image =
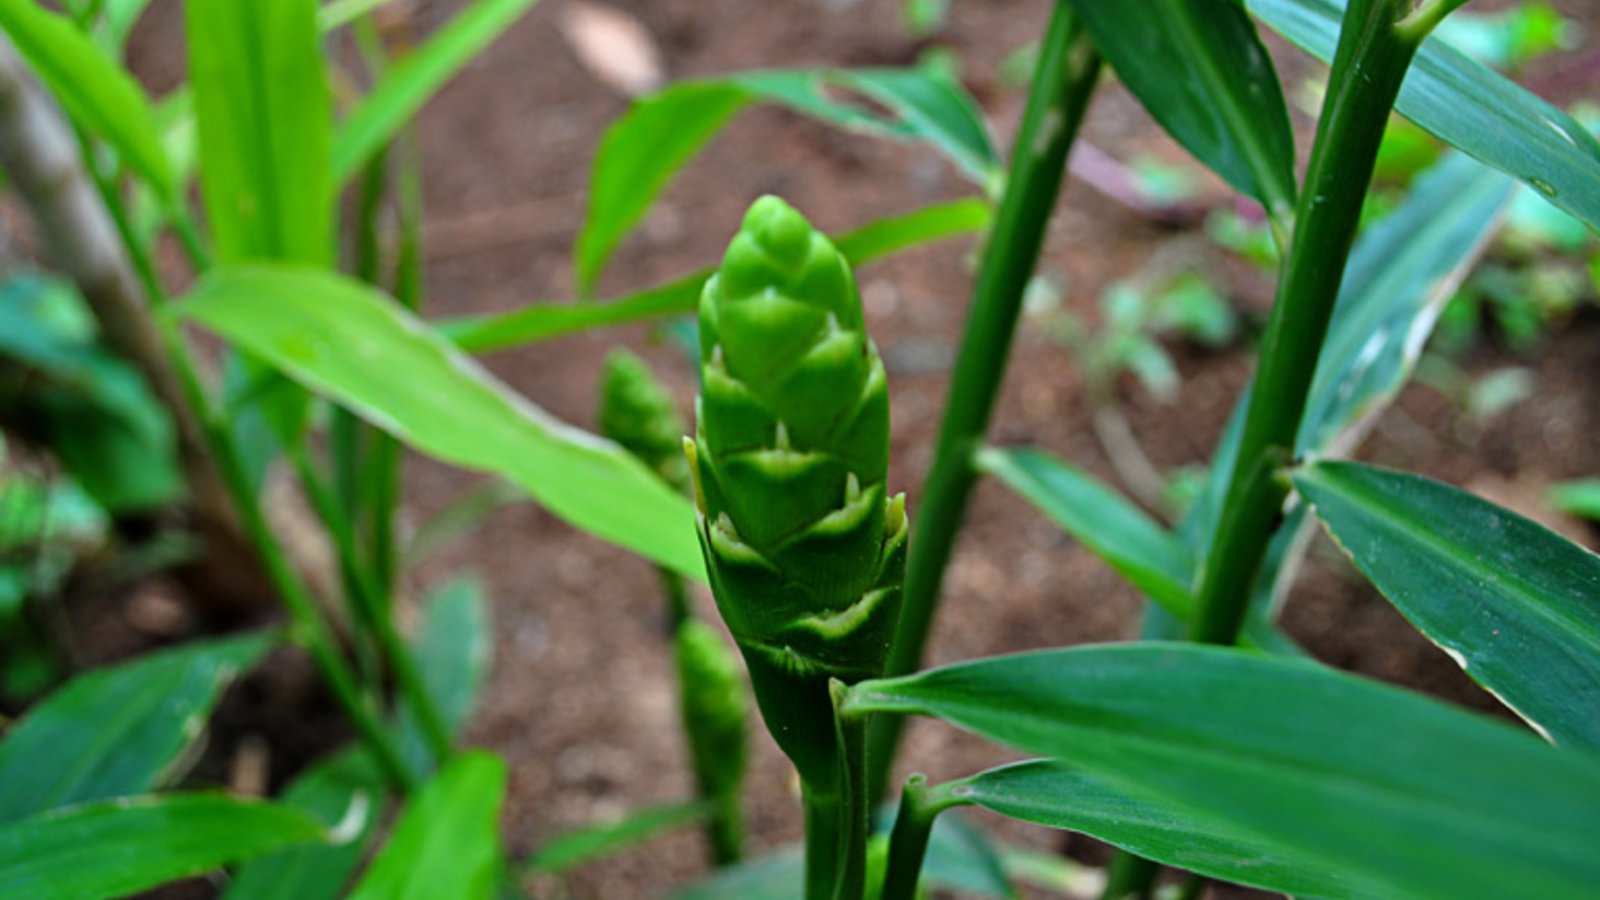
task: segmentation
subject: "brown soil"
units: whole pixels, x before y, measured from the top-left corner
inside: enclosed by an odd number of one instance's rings
[[[467,739],[504,755],[513,772],[503,827],[515,853],[568,829],[687,795],[691,789],[676,720],[673,678],[654,573],[645,561],[573,531],[531,503],[496,514],[474,537],[427,564],[410,583],[417,589],[461,568],[482,572],[492,589],[496,637],[493,676]],[[590,156],[604,128],[627,104],[581,66],[554,26],[568,0],[546,0],[458,78],[420,116],[429,230],[428,311],[437,317],[491,311],[573,296],[569,251],[583,213]],[[749,201],[763,192],[781,193],[825,229],[838,230],[970,192],[953,171],[926,152],[842,134],[776,110],[745,112],[672,186],[605,276],[602,295],[649,285],[714,260]],[[1031,648],[1132,638],[1139,614],[1138,595],[1093,556],[998,485],[984,484],[974,499],[949,577],[928,661],[937,663]],[[1466,361],[1477,372],[1514,361],[1537,372],[1534,398],[1487,424],[1468,427],[1436,392],[1413,386],[1382,420],[1360,456],[1472,487],[1529,510],[1548,481],[1593,473],[1600,406],[1600,325],[1592,315],[1557,333],[1535,357],[1511,360],[1489,348]],[[921,49],[900,30],[896,1],[756,4],[744,0],[623,4],[656,38],[673,78],[762,66],[906,64]],[[870,327],[891,365],[895,462],[890,482],[917,503],[965,310],[973,241],[920,249],[860,271]],[[1320,659],[1487,710],[1497,707],[1357,578],[1326,542],[1319,542],[1286,611],[1286,628]],[[1041,445],[1112,481],[1072,359],[1033,326],[1024,324],[992,431],[995,443]],[[1125,209],[1073,179],[1048,240],[1043,268],[1067,280],[1067,306],[1093,318],[1098,293],[1181,233]],[[681,355],[640,325],[492,355],[493,372],[562,418],[592,428],[599,361],[618,342],[644,351],[687,404],[693,376]],[[1184,385],[1177,403],[1158,404],[1131,382],[1118,386],[1133,430],[1158,467],[1204,462],[1248,370],[1246,354],[1176,348]],[[1037,36],[1049,6],[1036,0],[958,2],[944,40],[961,54],[965,79],[988,111],[1003,147],[1020,114],[1021,97],[992,74],[1005,53]],[[578,871],[563,882],[532,885],[540,896],[648,898],[705,870],[699,836],[681,833]],[[332,716],[289,713],[305,679],[257,676],[220,735],[249,732],[252,714],[294,727],[272,737],[275,778],[342,731]],[[799,838],[788,767],[758,728],[747,805],[753,852]],[[1171,162],[1185,159],[1120,87],[1111,86],[1094,101],[1084,138],[1114,155],[1142,152]],[[1008,753],[934,723],[916,722],[900,770],[955,777],[1008,758]],[[415,527],[480,478],[416,458],[410,463],[405,521]],[[1267,283],[1217,254],[1217,266],[1239,308],[1259,312],[1271,296]],[[146,37],[136,62],[160,86],[179,78],[173,44]],[[1096,857],[1083,840],[1002,824],[1007,835]],[[414,27],[428,31],[454,12],[457,2],[414,3]],[[1580,0],[1555,4],[1600,29],[1600,18]],[[158,4],[152,14],[176,19],[176,4]],[[1207,200],[1227,197],[1213,181]]]

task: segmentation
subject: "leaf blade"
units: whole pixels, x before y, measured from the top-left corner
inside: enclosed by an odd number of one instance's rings
[[[689,504],[618,446],[557,420],[505,386],[389,298],[355,281],[321,270],[260,264],[218,268],[197,286],[175,311],[269,361],[305,386],[324,394],[420,450],[458,466],[505,475],[569,523],[637,551],[689,577],[703,578],[703,567]]]
[[[1448,651],[1469,675],[1559,743],[1600,749],[1600,724],[1593,713],[1600,704],[1600,578],[1600,557],[1532,522],[1464,492],[1421,477],[1349,463],[1318,462],[1300,469],[1294,481],[1338,542],[1390,601],[1430,639]]]
[[[236,674],[253,666],[272,643],[267,635],[255,635],[221,641],[191,644],[174,650],[151,654],[127,664],[99,669],[76,678],[41,702],[13,726],[0,746],[0,772],[29,774],[0,778],[0,823],[13,822],[59,806],[143,793],[160,786],[164,776],[203,731],[203,723],[223,690]],[[76,752],[65,761],[62,756],[69,748]]]

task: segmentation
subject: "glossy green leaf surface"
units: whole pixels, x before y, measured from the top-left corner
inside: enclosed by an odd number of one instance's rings
[[[979,469],[998,478],[1037,507],[1146,594],[1180,618],[1188,618],[1193,605],[1188,588],[1194,562],[1181,541],[1120,494],[1071,464],[1033,448],[986,449],[975,458]]]
[[[508,776],[504,761],[489,752],[473,750],[454,757],[410,799],[394,827],[387,842],[350,896],[350,900],[431,900],[448,897],[457,900],[488,900],[493,897],[499,861],[498,821]]]
[[[222,900],[334,900],[339,897],[366,853],[366,844],[382,821],[387,805],[385,779],[367,753],[359,748],[339,752],[306,770],[285,789],[280,804],[302,810],[338,833],[339,842],[299,846],[260,857],[241,866],[228,883]]]
[[[1396,104],[1397,110],[1426,130],[1477,159],[1530,184],[1550,201],[1596,229],[1600,229],[1600,143],[1572,118],[1545,101],[1435,38],[1426,41],[1416,56]],[[1332,59],[1345,3],[1341,0],[1245,0],[1250,11],[1294,43],[1326,62]]]
[[[1106,3],[1095,0],[1072,0],[1072,5],[1088,29],[1096,47],[1121,80],[1160,124],[1194,155],[1239,190],[1258,199],[1276,215],[1290,213],[1296,192],[1294,142],[1277,73],[1246,11],[1227,0],[1151,0],[1145,3]]]
[[[612,252],[639,221],[674,174],[740,110],[754,102],[771,102],[842,128],[881,137],[927,143],[948,157],[964,174],[985,186],[995,177],[997,161],[975,103],[960,87],[938,72],[915,68],[846,70],[822,69],[755,71],[675,84],[637,103],[608,128],[595,154],[586,218],[574,251],[575,277],[582,293],[589,293]],[[839,95],[851,91],[885,109],[885,113]]]
[[[1043,651],[956,664],[905,678],[862,682],[849,690],[845,710],[927,714],[1029,752],[1059,758],[1150,804],[1204,816],[1241,845],[1294,854],[1296,861],[1348,886],[1349,895],[1397,899],[1507,896],[1584,899],[1600,881],[1600,861],[1591,836],[1600,832],[1600,755],[1548,745],[1527,732],[1404,691],[1308,663],[1198,645],[1145,643]]]
[[[478,354],[603,327],[694,311],[705,283],[715,269],[707,268],[665,284],[604,302],[577,304],[539,303],[501,314],[452,320],[441,324],[439,329],[463,350]],[[989,205],[982,200],[966,199],[929,206],[905,215],[883,219],[835,237],[833,242],[854,266],[916,246],[982,230],[990,219]]]
[[[334,186],[330,171],[331,102],[316,20],[316,0],[189,0],[184,5],[200,159],[201,191],[218,263],[268,259],[327,265],[333,261]]]
[[[1087,833],[1136,854],[1227,881],[1267,885],[1295,896],[1330,898],[1354,896],[1341,881],[1315,866],[1304,866],[1283,851],[1239,842],[1229,828],[1180,807],[1156,804],[1100,778],[1055,760],[1035,760],[997,768],[949,784],[956,797],[1008,817],[1048,827]]]
[[[490,607],[484,583],[473,575],[457,575],[430,591],[424,602],[424,615],[421,630],[410,641],[425,687],[452,736],[459,735],[476,702],[489,671],[492,650]],[[402,750],[415,769],[420,770],[431,758],[426,736],[408,706],[401,714]]]
[[[177,313],[214,331],[423,452],[458,466],[505,475],[570,524],[636,551],[687,576],[704,578],[690,504],[617,445],[561,422],[503,384],[393,300],[356,281],[327,272],[292,266],[247,265],[221,268],[203,280],[177,308]]]
[[[111,143],[121,157],[160,193],[169,194],[175,189],[158,136],[152,107],[143,90],[126,70],[100,50],[72,21],[33,0],[0,0],[0,25],[25,60],[72,119],[86,131]]]
[[[1533,522],[1462,491],[1422,477],[1354,464],[1329,462],[1309,465],[1296,472],[1294,482],[1341,546],[1390,601],[1428,637],[1447,651],[1471,676],[1557,743],[1600,749],[1600,583],[1600,557]]]
[[[334,184],[344,184],[354,175],[413,118],[419,109],[453,76],[531,8],[538,0],[476,0],[415,50],[399,59],[347,115],[333,144],[332,161]]]
[[[158,787],[174,774],[187,749],[202,736],[207,718],[223,689],[258,660],[272,643],[268,636],[254,635],[218,641],[193,643],[80,675],[39,703],[10,728],[0,746],[0,823],[12,822],[59,806],[143,793]]]
[[[554,874],[602,858],[645,842],[659,835],[699,822],[707,816],[708,806],[703,803],[681,803],[647,807],[630,813],[617,820],[598,823],[556,836],[540,845],[522,867],[527,875]]]
[[[291,846],[327,839],[324,827],[308,814],[285,806],[240,800],[217,794],[167,794],[128,798],[68,807],[0,827],[0,896],[44,900],[93,900],[126,896],[172,880],[202,874],[218,867]]]
[[[1323,452],[1365,417],[1389,404],[1410,376],[1443,306],[1470,270],[1497,229],[1516,182],[1460,154],[1450,154],[1418,178],[1404,205],[1363,231],[1352,251],[1301,425],[1296,448],[1303,453]]]

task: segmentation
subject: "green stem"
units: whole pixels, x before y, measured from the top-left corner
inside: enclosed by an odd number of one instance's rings
[[[1154,894],[1155,881],[1162,868],[1159,863],[1119,849],[1107,867],[1105,888],[1102,893],[1102,900],[1149,900]]]
[[[941,589],[943,576],[975,477],[970,458],[983,439],[1000,384],[1024,293],[1033,272],[1064,173],[1066,160],[1099,75],[1100,61],[1066,1],[1058,0],[1045,36],[1023,120],[1015,142],[1007,184],[977,278],[973,304],[950,382],[950,395],[930,470],[922,491],[912,531],[902,610],[886,670],[888,676],[907,674],[919,668]],[[882,795],[902,727],[900,717],[884,716],[873,725],[869,749],[873,796]]]
[[[286,448],[307,492],[332,541],[353,593],[354,606],[364,626],[377,641],[384,662],[394,676],[406,703],[416,716],[435,760],[442,763],[452,753],[452,741],[442,716],[425,683],[410,651],[396,627],[389,598],[379,588],[372,572],[359,558],[350,520],[323,480],[317,477],[301,442]]]
[[[948,785],[928,786],[926,776],[914,774],[906,780],[896,818],[890,835],[885,877],[880,900],[915,900],[918,885],[933,825],[940,812],[968,802],[956,797]]]
[[[1197,613],[1188,636],[1198,642],[1234,644],[1247,608],[1251,585],[1289,489],[1276,473],[1290,458],[1356,229],[1383,132],[1418,41],[1403,34],[1395,25],[1411,6],[1410,0],[1353,0],[1347,9],[1303,192],[1298,203],[1295,232],[1264,341],[1236,463],[1211,551],[1202,571],[1196,596]]]
[[[802,783],[802,800],[804,819],[805,875],[805,900],[832,900],[840,856],[840,824],[841,798],[838,793],[819,793],[808,784]]]
[[[167,217],[190,263],[196,271],[202,273],[210,269],[213,263],[210,253],[201,237],[197,224],[187,206],[180,197],[168,200]]]
[[[828,685],[834,708],[835,730],[839,748],[840,782],[842,786],[843,803],[840,812],[840,836],[841,858],[833,900],[862,900],[866,887],[867,845],[872,833],[871,816],[872,796],[869,792],[867,766],[867,719],[860,716],[846,716],[840,710],[847,686],[835,678]]]
[[[1443,21],[1447,15],[1466,4],[1470,0],[1424,0],[1416,9],[1397,23],[1396,29],[1402,39],[1407,40],[1419,45],[1435,27]]]

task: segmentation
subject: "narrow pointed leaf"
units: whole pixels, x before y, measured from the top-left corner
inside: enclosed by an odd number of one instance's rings
[[[487,751],[468,751],[452,759],[409,800],[384,847],[352,893],[349,900],[429,900],[446,897],[462,900],[488,900],[493,897],[499,861],[498,821],[507,779],[505,762]]]
[[[1591,230],[1600,229],[1600,143],[1566,113],[1433,37],[1425,42],[1416,57],[1395,106],[1398,111],[1428,131],[1471,156],[1534,187],[1550,201],[1587,224]],[[1252,13],[1297,45],[1324,61],[1331,60],[1336,44],[1345,0],[1246,0]]]
[[[161,148],[152,107],[146,94],[130,74],[105,53],[69,19],[46,8],[35,0],[0,0],[0,26],[48,89],[74,121],[92,135],[105,139],[122,158],[163,196],[172,194],[174,187],[166,157]]]
[[[329,828],[340,832],[340,842],[298,846],[257,858],[239,868],[223,894],[223,900],[334,900],[339,897],[366,853],[368,841],[384,818],[387,786],[382,773],[363,749],[344,750],[305,771],[286,788],[280,804],[307,812]]]
[[[1425,478],[1354,464],[1325,462],[1307,466],[1295,473],[1295,482],[1336,540],[1392,603],[1429,638],[1445,649],[1472,677],[1559,744],[1600,748],[1600,557],[1537,524],[1462,491]]]
[[[1404,691],[1308,663],[1203,646],[1146,643],[1053,650],[963,663],[904,678],[862,682],[848,691],[846,713],[889,712],[930,714],[1028,752],[1059,758],[1150,804],[1204,816],[1242,846],[1292,854],[1299,863],[1347,884],[1352,896],[1395,898],[1521,897],[1573,900],[1592,896],[1600,871],[1591,836],[1600,832],[1600,755],[1548,745],[1529,733]]]
[[[272,644],[269,636],[253,636],[187,645],[81,675],[39,703],[9,729],[0,747],[0,824],[11,822],[64,805],[143,793],[163,785],[195,741],[203,735],[205,723],[224,688],[253,665]]]
[[[1055,760],[1034,760],[993,769],[949,784],[949,789],[961,799],[1008,817],[1048,827],[1085,833],[1147,858],[1157,858],[1183,869],[1231,882],[1269,886],[1274,891],[1329,900],[1358,897],[1343,880],[1314,865],[1305,865],[1279,849],[1267,850],[1261,842],[1242,843],[1228,827],[1180,807],[1153,803],[1108,781]]]
[[[403,57],[381,78],[346,118],[333,145],[332,162],[334,183],[342,185],[354,175],[413,118],[419,109],[450,79],[533,6],[538,0],[476,0],[413,52]]]
[[[1588,478],[1571,480],[1553,485],[1549,492],[1549,502],[1556,508],[1569,515],[1596,520],[1600,520],[1600,478]]]
[[[317,0],[189,0],[185,4],[195,116],[199,142],[202,194],[219,263],[268,259],[327,265],[333,261],[334,186],[330,175],[331,103],[315,17]]]
[[[938,73],[921,69],[803,69],[748,72],[675,84],[639,102],[608,128],[595,155],[587,214],[573,254],[579,291],[589,293],[612,252],[639,221],[674,174],[740,110],[754,102],[772,102],[845,129],[891,139],[923,142],[940,151],[970,178],[985,186],[995,177],[996,158],[975,103],[960,87]],[[840,90],[854,92],[887,109],[885,114],[835,95]]]
[[[979,469],[996,476],[1095,553],[1147,595],[1180,618],[1187,619],[1193,610],[1189,587],[1194,561],[1181,541],[1120,494],[1070,464],[1038,450],[1023,448],[1006,450],[987,449],[976,457]]]
[[[416,448],[452,464],[504,475],[573,525],[620,544],[691,577],[704,577],[690,505],[620,447],[559,421],[507,387],[390,298],[348,278],[322,271],[290,266],[247,265],[219,269],[201,282],[177,311],[266,360],[308,388],[325,395]]]
[[[1295,147],[1281,87],[1271,60],[1245,10],[1227,0],[1154,0],[1148,3],[1106,3],[1095,0],[1071,0],[1097,47],[1123,82],[1161,125],[1193,154],[1239,190],[1258,199],[1276,214],[1291,211],[1296,191],[1294,172]]]
[[[505,313],[442,322],[440,330],[466,352],[483,353],[602,327],[694,311],[705,282],[715,270],[709,267],[674,281],[604,302],[577,304],[538,303]],[[918,245],[982,230],[989,220],[990,208],[984,201],[969,198],[925,207],[911,213],[879,220],[834,238],[835,244],[854,267]]]
[[[328,834],[317,820],[298,809],[210,794],[166,794],[114,800],[64,808],[0,827],[0,896],[46,900],[95,900],[124,896],[290,846],[325,840]]]

